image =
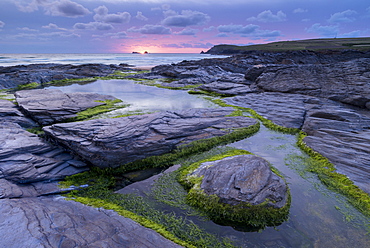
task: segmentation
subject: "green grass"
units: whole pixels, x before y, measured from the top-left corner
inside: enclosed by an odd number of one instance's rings
[[[370,37],[364,37],[362,38],[339,38],[317,39],[298,40],[274,42],[265,44],[260,44],[244,46],[228,45],[223,44],[221,45],[217,45],[209,51],[220,51],[225,50],[231,53],[234,51],[251,51],[255,50],[268,51],[280,51],[305,50],[312,50],[316,51],[325,50],[337,50],[352,49],[356,50],[365,51],[370,50]]]

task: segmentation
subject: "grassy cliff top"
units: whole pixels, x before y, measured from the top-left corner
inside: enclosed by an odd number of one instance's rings
[[[366,50],[370,50],[370,37],[364,37],[362,38],[341,38],[319,39],[298,40],[290,41],[282,41],[265,44],[250,45],[246,46],[227,45],[223,44],[221,45],[217,45],[210,49],[207,53],[214,54],[232,54],[243,53],[243,51],[261,50],[264,51],[275,51],[308,50],[334,50],[351,49],[364,51]]]

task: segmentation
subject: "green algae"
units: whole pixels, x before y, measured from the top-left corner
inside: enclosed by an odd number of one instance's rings
[[[267,226],[274,226],[279,225],[288,219],[291,197],[288,190],[288,200],[285,206],[279,209],[268,206],[269,202],[267,201],[258,205],[253,205],[246,203],[240,203],[236,205],[230,205],[221,202],[219,197],[215,195],[207,195],[200,187],[203,177],[193,176],[189,175],[203,163],[220,160],[224,158],[239,155],[252,154],[249,152],[244,150],[235,149],[216,155],[210,158],[196,162],[186,167],[181,167],[178,179],[180,183],[189,190],[187,197],[187,202],[191,205],[203,210],[213,221],[220,223],[228,223],[232,225],[250,226],[258,230],[263,229]]]

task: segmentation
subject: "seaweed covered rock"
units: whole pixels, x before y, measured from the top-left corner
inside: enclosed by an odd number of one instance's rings
[[[180,146],[197,140],[222,136],[230,133],[237,129],[257,125],[257,121],[253,119],[245,117],[226,117],[233,112],[233,108],[220,108],[218,109],[192,109],[175,112],[162,112],[150,114],[110,119],[99,119],[73,123],[55,124],[44,128],[45,133],[60,144],[71,150],[85,160],[96,166],[103,168],[110,167],[115,167],[151,156],[160,155],[170,152]]]
[[[110,100],[112,101],[117,99],[115,97],[93,93],[63,93],[62,91],[55,89],[38,89],[36,90],[27,90],[19,91],[15,93],[17,103],[24,112],[41,125],[48,125],[59,122],[63,122],[71,118],[76,117],[77,113],[87,109],[106,104],[102,101]]]
[[[287,217],[289,211],[290,197],[288,188],[284,180],[272,171],[267,161],[254,155],[237,155],[214,161],[206,162],[202,163],[196,170],[186,176],[184,180],[190,183],[187,185],[192,187],[189,192],[189,202],[199,207],[209,214],[212,219],[219,222],[233,222],[241,224],[257,226],[276,225],[284,221]]]

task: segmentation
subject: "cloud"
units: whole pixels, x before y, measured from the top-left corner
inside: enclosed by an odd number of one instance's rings
[[[149,19],[143,15],[142,12],[138,11],[136,16],[134,17],[137,19],[142,21],[146,21]]]
[[[162,22],[163,25],[169,26],[180,27],[184,27],[198,25],[202,25],[206,23],[210,20],[210,17],[206,14],[201,12],[188,10],[183,10],[180,15],[178,14],[166,17]]]
[[[73,27],[74,29],[85,30],[85,29],[92,30],[98,30],[102,31],[107,30],[111,30],[115,28],[110,24],[99,22],[91,22],[89,23],[76,23]]]
[[[353,10],[349,10],[349,9],[347,10],[342,12],[338,12],[332,15],[328,21],[331,23],[346,23],[355,21],[355,19],[354,17],[350,17],[352,16],[356,14],[357,14],[357,12]]]
[[[69,0],[59,0],[61,1],[57,1],[50,4],[44,4],[43,6],[45,9],[45,13],[49,15],[56,16],[75,17],[79,17],[84,16],[91,13],[91,12],[80,4],[73,2]]]
[[[170,28],[167,28],[161,25],[146,25],[141,28],[131,28],[127,31],[132,32],[137,32],[143,34],[161,34],[159,35],[167,34],[171,34],[172,32]]]
[[[298,9],[294,9],[293,12],[293,13],[297,14],[295,13],[304,13],[309,11],[306,9],[300,8],[296,8]]]
[[[356,30],[348,33],[345,33],[340,35],[341,38],[347,38],[360,37],[362,32],[360,30]]]
[[[2,28],[6,25],[5,24],[3,21],[0,21],[0,28]]]
[[[324,37],[336,37],[339,31],[339,27],[337,26],[332,26],[334,25],[328,26],[323,26],[319,23],[315,23],[317,24],[314,24],[309,28],[305,30],[309,33],[316,33]]]
[[[53,23],[49,23],[48,25],[42,26],[42,28],[49,29],[66,30],[65,31],[68,29],[58,27],[57,25]]]
[[[106,33],[102,35],[94,35],[91,37],[100,38],[109,37],[115,39],[127,39],[129,38],[126,32],[122,31],[123,32],[111,33]]]
[[[197,43],[193,44],[189,43],[181,43],[177,44],[173,43],[171,44],[164,44],[160,47],[171,48],[209,48],[213,46],[215,44],[209,43]]]
[[[215,36],[217,37],[228,37],[230,36],[225,33],[220,33]]]
[[[210,32],[215,30],[217,28],[215,26],[211,26],[207,28],[204,28],[203,31],[205,32]]]
[[[252,21],[267,22],[279,22],[286,21],[286,15],[284,12],[280,11],[279,10],[275,16],[270,10],[266,10],[257,15],[257,17],[252,17],[247,19],[248,21]]]
[[[22,28],[17,28],[17,30],[19,30],[31,32],[38,32],[38,30],[29,28],[28,27],[24,27]]]
[[[33,12],[39,10],[39,7],[42,7],[47,15],[56,16],[73,17],[71,18],[84,16],[91,13],[88,9],[84,7],[80,4],[69,0],[55,0],[50,2],[49,0],[32,0],[31,2],[23,0],[18,0],[14,2],[18,9],[23,12]]]
[[[219,32],[221,32],[222,33],[217,36],[220,37],[228,37],[224,35],[221,34],[230,33],[234,34],[238,34],[242,37],[275,37],[282,36],[281,32],[277,30],[272,30],[274,31],[268,30],[261,30],[260,27],[261,26],[250,24],[245,26],[239,25],[221,25],[217,28]]]
[[[119,12],[116,14],[108,14],[108,8],[105,6],[99,6],[98,8],[94,9],[95,13],[94,18],[95,21],[107,23],[127,23],[130,21],[131,17],[130,13],[126,12]]]
[[[190,29],[186,28],[181,31],[176,33],[178,35],[196,35],[196,33],[200,30],[196,29]]]

